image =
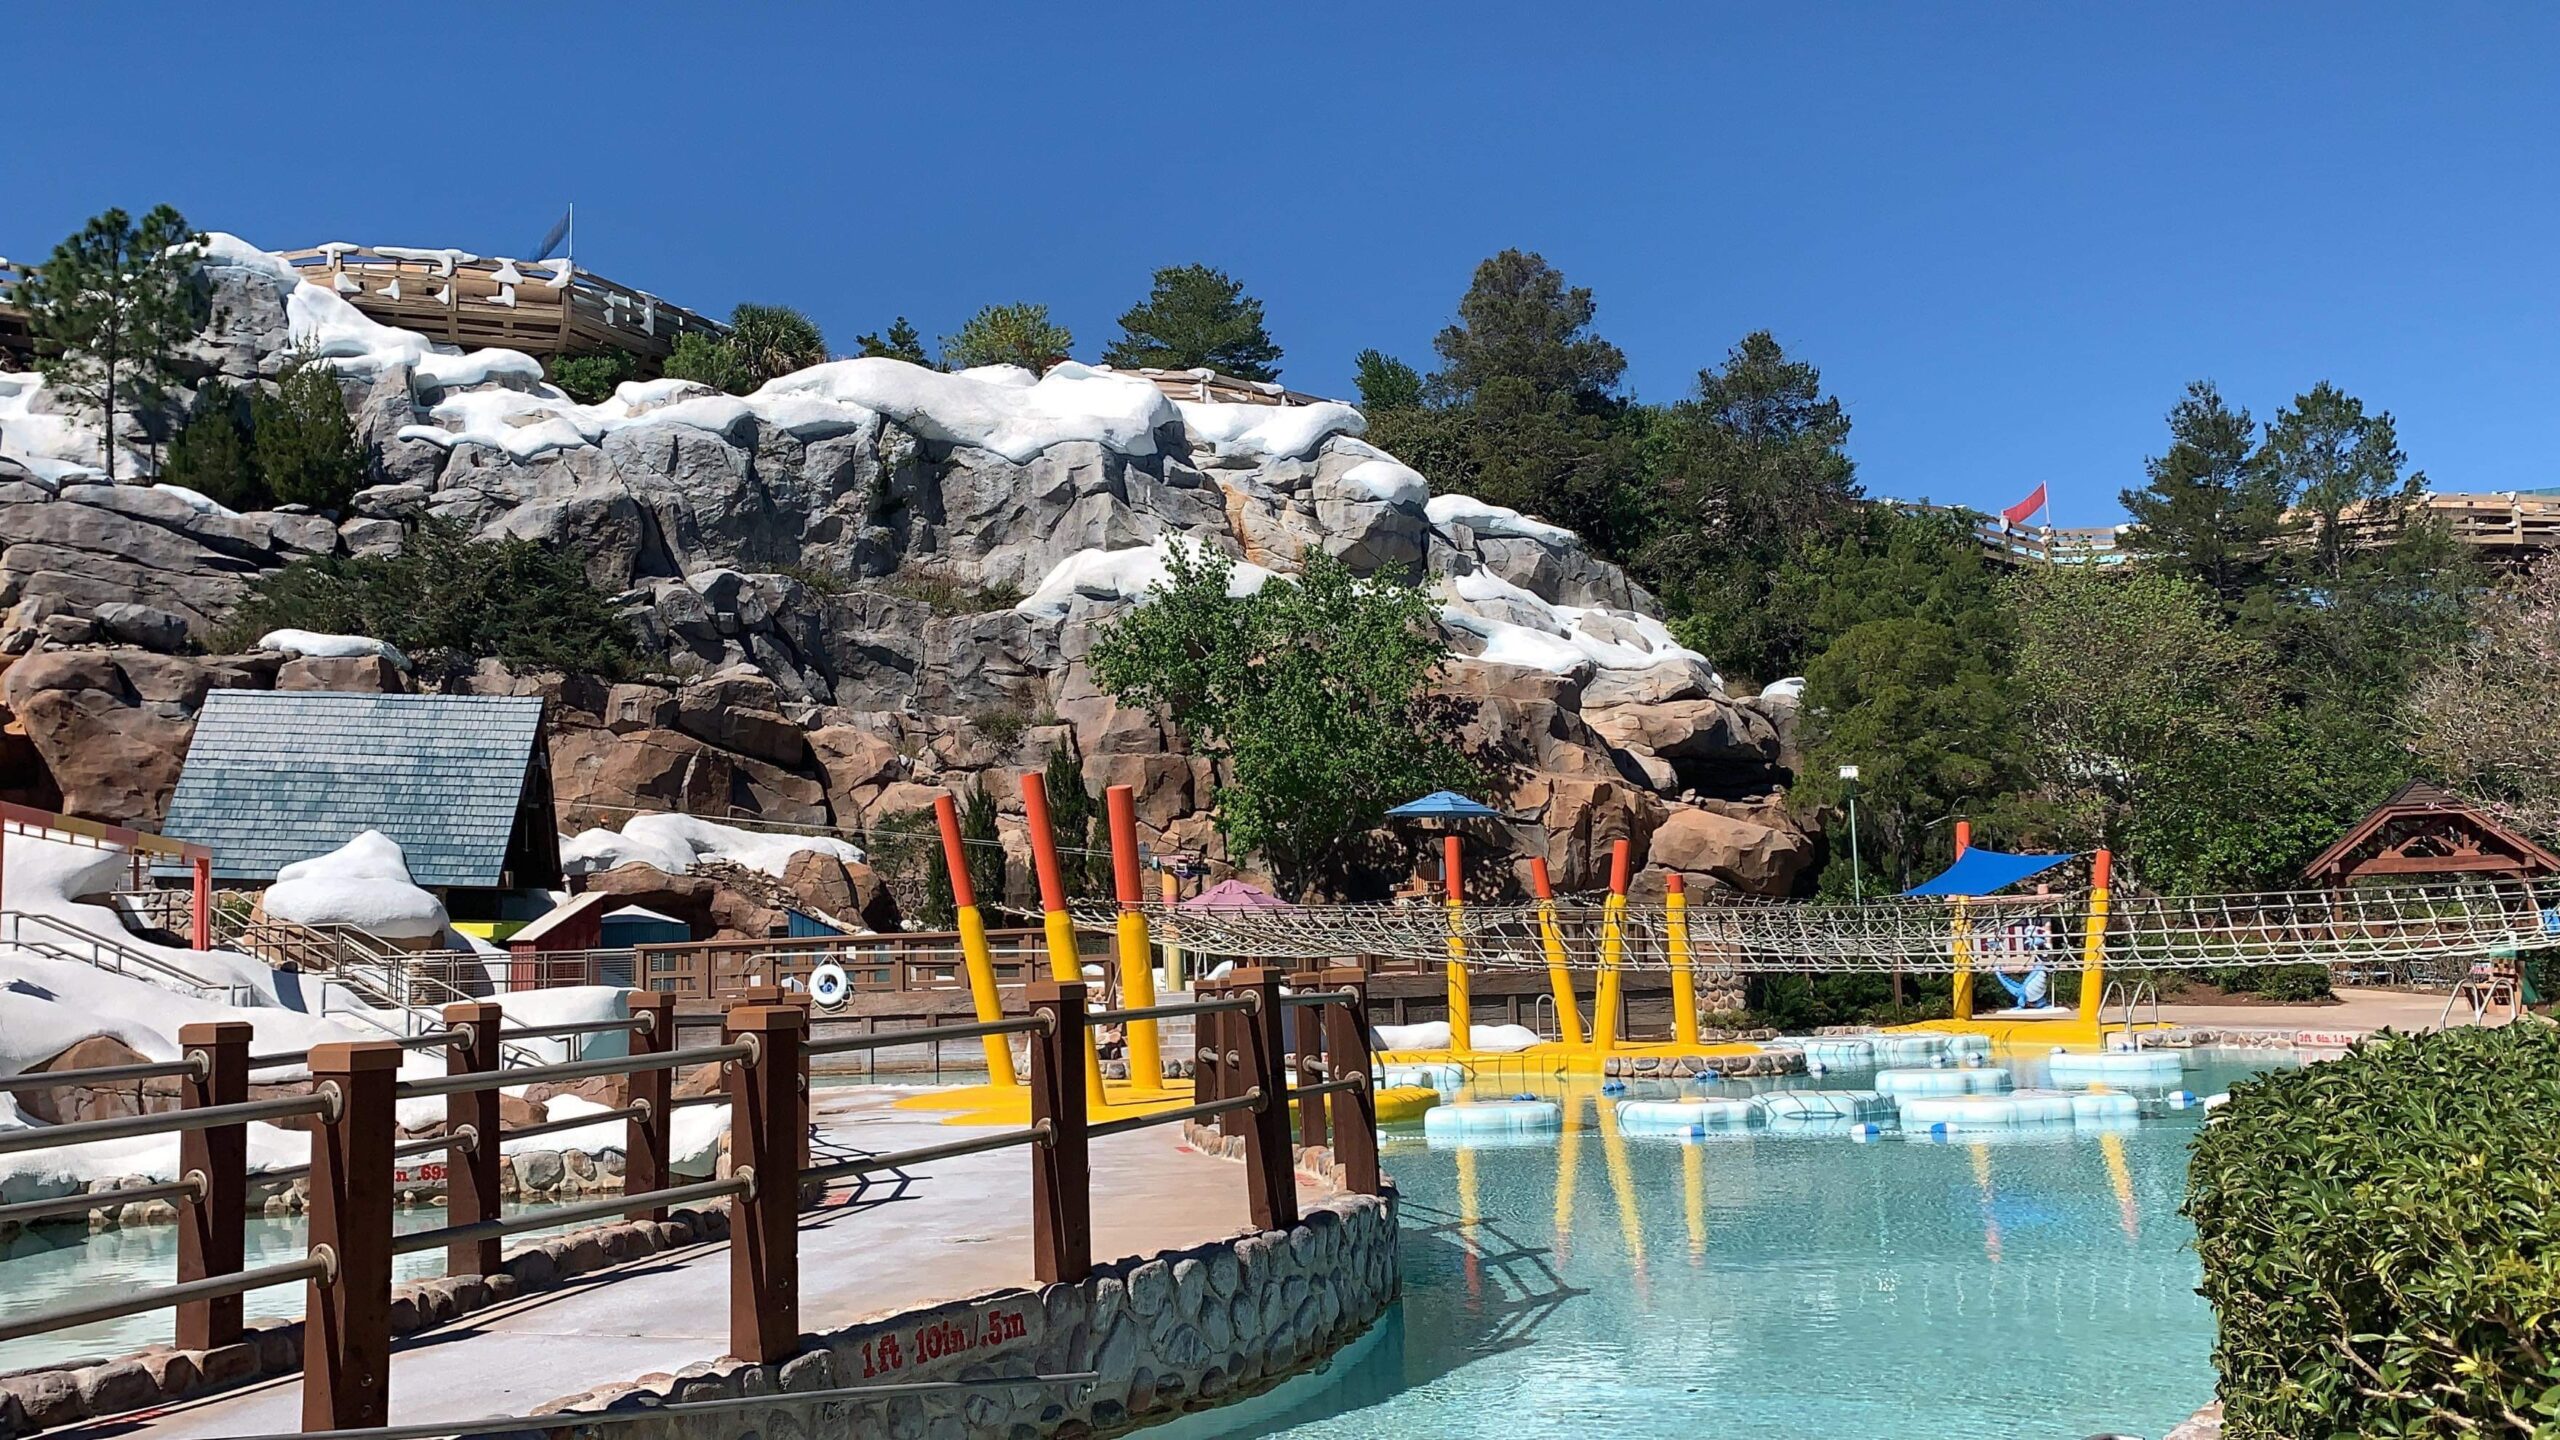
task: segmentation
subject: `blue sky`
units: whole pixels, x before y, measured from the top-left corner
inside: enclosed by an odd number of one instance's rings
[[[1871,491],[1998,506],[2050,480],[2060,523],[2110,521],[2185,381],[2209,376],[2262,417],[2323,377],[2398,415],[2405,448],[2444,490],[2551,485],[2560,265],[2552,142],[2560,122],[2560,9],[2481,5],[1170,6],[278,6],[14,6],[11,143],[0,155],[0,253],[33,260],[95,209],[174,201],[195,221],[278,249],[332,239],[524,252],[574,199],[581,263],[699,309],[777,300],[811,311],[840,350],[900,312],[938,336],[986,301],[1045,300],[1091,358],[1158,265],[1200,260],[1228,269],[1265,300],[1291,384],[1347,394],[1353,353],[1372,344],[1423,365],[1476,260],[1507,245],[1539,250],[1599,297],[1599,330],[1627,350],[1640,397],[1674,399],[1741,333],[1764,326],[1821,368],[1856,420],[1852,446]]]

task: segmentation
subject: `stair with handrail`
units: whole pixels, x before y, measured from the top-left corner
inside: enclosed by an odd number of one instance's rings
[[[119,940],[99,934],[55,916],[38,912],[0,910],[0,935],[9,943],[51,958],[85,963],[108,972],[176,986],[200,997],[237,1005],[256,1002],[255,988],[236,981],[212,979]]]

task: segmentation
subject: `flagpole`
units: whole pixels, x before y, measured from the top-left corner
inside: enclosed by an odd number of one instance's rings
[[[567,206],[567,230],[564,239],[564,262],[574,271],[574,201]]]

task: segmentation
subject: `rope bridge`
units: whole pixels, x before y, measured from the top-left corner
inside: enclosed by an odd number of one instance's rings
[[[1194,954],[1251,958],[1258,963],[1338,960],[1358,955],[1431,967],[1450,960],[1455,939],[1470,968],[1665,970],[1676,947],[1696,973],[1947,973],[1969,969],[2084,970],[2093,959],[2082,941],[2093,910],[2089,896],[1896,900],[1851,904],[1700,898],[1679,912],[1662,906],[1566,899],[1544,904],[1351,904],[1203,910],[1151,904],[1141,907],[1155,936]],[[2104,966],[2187,969],[2315,964],[2356,966],[2449,984],[2476,962],[2560,941],[2560,880],[2173,897],[2114,896],[2102,917]],[[1076,910],[1079,924],[1108,928],[1122,907],[1091,903]],[[1674,915],[1686,926],[1685,942],[1674,946]]]

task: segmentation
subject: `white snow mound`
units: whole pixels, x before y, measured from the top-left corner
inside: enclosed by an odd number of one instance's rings
[[[1205,441],[1220,455],[1260,454],[1277,460],[1306,458],[1331,434],[1358,436],[1366,433],[1366,418],[1352,406],[1330,401],[1301,406],[1277,406],[1242,403],[1175,401],[1183,424],[1195,441]]]
[[[1168,563],[1174,545],[1187,542],[1161,536],[1148,545],[1115,549],[1083,549],[1053,566],[1037,587],[1013,608],[1019,613],[1043,619],[1063,619],[1076,597],[1106,603],[1141,602],[1153,586],[1170,585],[1172,578]],[[1227,592],[1232,596],[1251,595],[1276,576],[1276,572],[1241,559],[1231,569]]]
[[[377,830],[366,830],[335,851],[287,864],[278,871],[277,882],[264,893],[264,908],[269,917],[306,925],[347,925],[387,939],[423,939],[438,936],[447,926],[447,912],[435,896],[413,883],[400,845]]]
[[[295,629],[281,629],[268,632],[260,638],[256,648],[299,657],[328,658],[383,658],[404,671],[410,669],[410,661],[398,648],[384,641],[364,636],[326,634]]]
[[[632,817],[619,832],[599,827],[561,840],[563,871],[573,875],[594,873],[633,863],[644,863],[671,875],[688,873],[699,860],[725,861],[777,877],[783,876],[794,856],[810,850],[830,855],[847,864],[864,862],[866,853],[855,845],[833,837],[747,830],[683,814],[651,814]]]
[[[1679,644],[1661,621],[1626,610],[1552,603],[1486,569],[1448,580],[1440,616],[1444,625],[1482,640],[1481,661],[1545,670],[1556,674],[1587,674],[1595,670],[1637,671],[1671,663],[1702,667],[1718,689],[1722,686],[1706,656]]]
[[[1462,525],[1478,535],[1529,539],[1556,549],[1579,546],[1579,537],[1571,530],[1523,516],[1520,512],[1462,495],[1443,495],[1430,498],[1424,510],[1432,524],[1443,527]]]

